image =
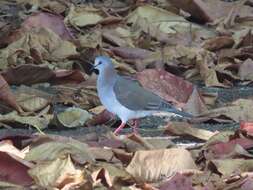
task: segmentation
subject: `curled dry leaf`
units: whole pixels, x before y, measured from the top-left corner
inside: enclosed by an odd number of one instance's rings
[[[246,131],[248,133],[246,134],[253,135],[253,122],[249,122],[241,121],[240,124],[240,128],[242,131]]]
[[[210,145],[204,148],[206,152],[206,158],[208,159],[219,158],[223,158],[237,156],[244,155],[246,156],[245,152],[247,152],[243,149],[249,149],[253,147],[253,140],[245,138],[236,138],[225,142],[218,142]]]
[[[75,83],[80,83],[86,80],[87,78],[87,76],[78,70],[68,70],[63,69],[59,70],[56,70],[54,73],[54,78],[51,78],[51,82],[55,84],[57,83],[58,84]]]
[[[241,80],[253,80],[253,63],[252,59],[248,59],[246,60],[240,65],[238,74]]]
[[[172,28],[176,26],[182,30],[180,27],[184,28],[186,31],[189,27],[189,25],[187,22],[184,18],[173,13],[153,6],[147,5],[143,5],[145,6],[140,6],[137,8],[127,16],[127,21],[128,23],[141,24],[139,20],[146,20],[146,26],[142,25],[142,27],[146,33],[155,31],[148,31],[148,25],[153,25],[154,29],[167,34],[170,33],[175,33],[175,30]]]
[[[43,117],[35,116],[21,116],[16,113],[18,112],[13,111],[13,112],[3,115],[0,114],[0,121],[3,122],[16,122],[21,124],[30,126],[35,127],[38,131],[42,133],[41,130],[47,127],[51,118],[51,116],[49,115],[43,115]]]
[[[139,48],[122,47],[112,47],[111,50],[114,54],[121,57],[125,59],[143,59],[147,58],[150,54],[151,52],[147,50]]]
[[[33,183],[33,179],[29,176],[28,171],[30,168],[27,164],[17,157],[11,156],[11,153],[4,152],[0,151],[0,168],[1,172],[0,179],[2,181],[8,182],[25,186],[31,185]]]
[[[194,17],[199,20],[206,22],[212,22],[223,17],[227,16],[233,8],[234,8],[240,3],[236,2],[228,2],[217,0],[208,0],[204,1],[200,0],[187,1],[181,0],[170,0],[171,3],[175,6],[187,12],[188,12]],[[253,14],[251,10],[248,6],[244,5],[240,7],[238,13],[239,13],[238,17],[246,17]]]
[[[15,97],[11,91],[11,90],[8,84],[2,76],[1,74],[0,76],[0,100],[9,105],[13,108],[19,112],[23,112],[21,108],[17,103]]]
[[[176,174],[164,183],[159,187],[159,190],[194,190],[194,188],[192,186],[191,178],[183,175],[179,173],[176,173]]]
[[[43,91],[35,89],[35,88],[24,86],[22,85],[15,90],[15,94],[16,98],[17,101],[22,108],[24,110],[30,112],[35,112],[41,110],[46,107],[52,102],[53,97],[54,96]]]
[[[71,41],[73,40],[73,36],[69,30],[65,25],[63,21],[64,18],[58,14],[58,15],[47,12],[38,12],[29,16],[26,19],[22,24],[20,28],[12,32],[10,36],[9,36],[5,39],[8,43],[8,44],[13,42],[19,39],[33,28],[47,28],[51,30],[55,33],[59,35],[62,39]],[[27,1],[27,3],[31,3],[31,1]],[[48,1],[46,0],[43,2]]]
[[[2,75],[8,83],[8,84],[13,85],[18,85],[22,84],[25,85],[29,85],[33,84],[46,82],[50,80],[51,78],[55,76],[55,73],[49,68],[44,66],[40,66],[31,64],[23,64],[25,65],[20,65],[16,67],[11,67],[6,70],[2,72]]]
[[[112,187],[116,189],[119,189],[123,187],[124,186],[128,186],[134,184],[135,180],[134,182],[133,176],[132,176],[122,167],[118,165],[119,166],[116,166],[112,164],[104,162],[98,162],[93,168],[92,177],[95,183],[95,187],[98,183],[102,183],[105,187]]]
[[[130,163],[126,169],[130,174],[134,176],[136,180],[142,180],[150,182],[157,182],[178,172],[182,172],[191,169],[198,169],[194,162],[190,154],[187,150],[178,148],[173,148],[171,149],[166,149],[147,151],[137,151],[134,156]]]
[[[0,65],[0,69],[4,69],[7,68],[8,64],[15,65],[20,62],[17,61],[20,56],[24,58],[28,57],[29,60],[33,59],[35,62],[43,60],[55,61],[59,61],[63,60],[72,55],[77,55],[76,48],[74,44],[66,40],[62,40],[59,36],[49,29],[43,28],[35,28],[26,33],[18,40],[10,44],[7,48],[3,49],[0,53],[0,59],[1,63]]]
[[[24,159],[25,155],[25,153],[21,151],[14,146],[11,141],[7,140],[2,140],[4,141],[0,141],[0,151],[3,152],[9,153],[16,156],[17,157],[22,158],[20,159]]]
[[[234,174],[232,173],[236,173],[251,172],[253,169],[253,160],[251,159],[248,160],[244,159],[216,159],[211,161],[215,166],[220,173],[225,176],[228,176]]]
[[[69,155],[68,156],[57,158],[54,160],[41,163],[38,164],[34,167],[28,171],[30,176],[33,178],[36,183],[43,187],[48,188],[57,188],[61,189],[65,186],[70,184],[75,185],[80,183],[84,180],[85,180],[81,170],[75,168],[74,164],[73,164]]]
[[[73,107],[69,107],[71,108],[68,108],[62,112],[58,113],[56,116],[57,120],[59,123],[61,125],[65,127],[71,128],[83,126],[87,120],[91,118],[91,116],[87,111],[80,108]]]
[[[78,27],[82,27],[90,25],[94,25],[98,23],[99,21],[103,20],[103,17],[101,11],[97,9],[90,7],[76,7],[72,6],[71,5],[70,10],[65,20],[67,20],[73,25]]]
[[[212,38],[204,42],[203,47],[203,48],[208,50],[211,51],[215,51],[219,50],[223,48],[228,48],[233,46],[234,42],[233,38],[228,36],[220,36],[218,37]]]
[[[172,122],[167,125],[164,133],[171,135],[187,136],[194,137],[201,140],[207,140],[211,138],[215,133],[207,130],[195,128],[193,127],[189,124],[185,122]]]
[[[200,93],[199,92],[197,88],[195,87],[193,91],[188,100],[183,108],[183,110],[195,116],[196,116],[202,113],[207,111],[207,107],[206,107],[204,99]]]
[[[69,139],[69,140],[63,143],[64,142],[47,142],[33,148],[27,153],[25,159],[31,161],[39,162],[40,161],[51,161],[66,155],[70,154],[72,159],[76,161],[78,163],[83,164],[87,162],[93,162],[94,160],[93,156],[90,152],[87,145],[88,144],[82,143],[73,139]]]
[[[42,12],[38,12],[40,13],[36,13],[30,16],[23,22],[22,27],[26,32],[32,29],[33,28],[40,28],[42,27],[50,29],[64,40],[72,40],[73,38],[73,37],[69,30],[65,25],[63,21],[64,18],[59,15],[55,15],[50,13]]]
[[[249,99],[238,99],[230,104],[230,105],[222,107],[207,111],[207,112],[202,114],[202,116],[206,116],[207,118],[208,119],[213,118],[217,118],[221,116],[226,116],[226,117],[238,122],[243,121],[253,121],[253,115],[250,113],[252,112],[253,100]]]

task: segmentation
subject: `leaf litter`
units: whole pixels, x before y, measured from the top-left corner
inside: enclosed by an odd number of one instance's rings
[[[228,1],[218,0],[176,1],[172,0],[132,1],[82,1],[14,0],[16,1],[0,1],[0,126],[13,131],[11,135],[7,133],[1,134],[0,149],[0,187],[4,189],[111,189],[151,189],[170,190],[238,189],[253,190],[252,135],[253,90],[246,96],[241,97],[237,94],[227,101],[220,102],[220,96],[225,89],[234,94],[233,88],[243,89],[252,87],[253,76],[252,49],[252,13],[253,7],[251,1],[241,0]],[[110,56],[119,73],[132,77],[144,87],[181,109],[195,115],[193,119],[187,121],[161,114],[157,117],[164,123],[159,125],[155,120],[151,119],[154,129],[147,128],[148,136],[156,131],[161,131],[161,136],[149,138],[144,136],[145,126],[140,127],[140,134],[113,135],[108,127],[117,125],[117,118],[102,107],[96,92],[96,76],[90,73],[90,64],[96,56],[101,54]],[[230,123],[236,124],[241,127],[232,131],[224,131],[225,125],[219,130],[198,128],[199,123],[212,125]],[[83,129],[87,129],[84,134],[72,135],[71,130]],[[25,137],[14,131],[18,128],[24,132]],[[39,132],[31,135],[31,127],[35,128]],[[204,90],[214,88],[219,92],[214,93]],[[56,131],[58,135],[52,135],[49,131]],[[64,130],[67,135],[61,135]]]

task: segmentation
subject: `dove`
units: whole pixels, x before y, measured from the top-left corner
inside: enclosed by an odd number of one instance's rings
[[[189,118],[193,116],[188,113],[179,110],[159,96],[148,90],[143,88],[136,80],[122,76],[118,75],[110,58],[106,56],[97,56],[95,60],[92,70],[98,75],[96,84],[98,96],[101,102],[106,109],[113,114],[118,116],[120,118],[121,122],[120,126],[114,131],[114,134],[118,134],[124,127],[129,120],[135,120],[134,132],[136,132],[137,123],[137,119],[152,115],[158,112],[170,112],[180,116]]]

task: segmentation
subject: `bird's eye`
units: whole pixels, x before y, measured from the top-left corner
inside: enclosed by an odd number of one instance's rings
[[[100,60],[97,65],[101,65],[102,63]]]

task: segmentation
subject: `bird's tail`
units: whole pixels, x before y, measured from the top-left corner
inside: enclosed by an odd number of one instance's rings
[[[175,108],[168,108],[170,109],[166,109],[163,111],[174,113],[180,116],[188,118],[192,118],[195,117],[191,114],[183,111],[181,111]]]
[[[162,105],[163,111],[174,113],[180,116],[190,118],[194,117],[192,114],[179,110],[170,104],[166,102],[163,102]]]

